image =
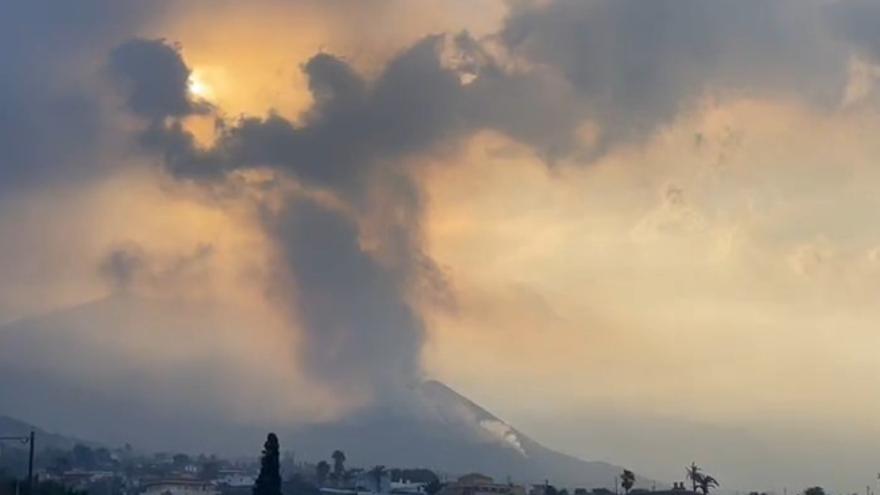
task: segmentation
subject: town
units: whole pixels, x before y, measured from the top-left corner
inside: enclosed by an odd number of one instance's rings
[[[326,460],[298,460],[292,450],[281,451],[277,435],[269,433],[260,457],[231,459],[202,454],[195,456],[183,453],[141,453],[130,445],[112,449],[78,443],[68,450],[55,448],[45,449],[34,459],[28,448],[28,437],[21,437],[22,442],[9,446],[0,442],[0,495],[570,495],[707,495],[720,484],[693,462],[685,471],[690,486],[683,481],[673,482],[671,486],[660,486],[652,482],[650,487],[636,487],[637,477],[632,471],[625,468],[609,487],[592,488],[555,486],[551,479],[529,483],[500,480],[478,473],[454,473],[436,472],[428,468],[407,468],[382,466],[352,467],[347,465],[345,452],[334,450]],[[822,487],[811,487],[803,491],[803,495],[825,495]],[[768,495],[763,492],[752,492],[748,495]],[[17,439],[0,435],[0,439]]]

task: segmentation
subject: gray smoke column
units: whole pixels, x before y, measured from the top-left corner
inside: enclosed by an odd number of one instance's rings
[[[206,108],[191,101],[184,88],[189,72],[177,48],[161,40],[132,40],[116,48],[110,56],[110,69],[126,96],[130,111],[144,119],[145,128],[139,139],[146,149],[160,152],[169,171],[184,180],[219,181],[230,171],[267,166],[299,182],[306,190],[329,192],[342,207],[329,207],[305,195],[291,194],[281,211],[266,211],[264,222],[268,236],[275,241],[281,264],[275,272],[287,276],[280,284],[304,330],[302,361],[316,378],[350,391],[388,398],[396,391],[421,379],[419,359],[425,332],[422,321],[410,305],[409,294],[439,294],[450,300],[443,276],[421,247],[422,197],[413,177],[419,174],[404,167],[406,157],[452,143],[476,129],[497,123],[542,118],[563,137],[551,140],[554,147],[566,142],[572,126],[552,124],[555,107],[533,102],[526,107],[514,105],[543,84],[527,75],[511,79],[488,66],[485,79],[474,85],[462,84],[462,67],[449,67],[440,56],[446,37],[430,35],[392,59],[375,80],[366,81],[346,61],[328,54],[315,55],[303,66],[315,102],[298,125],[278,115],[243,118],[222,128],[214,147],[201,149],[179,119]],[[470,71],[482,54],[478,43],[463,34],[453,40]],[[513,125],[512,133],[540,148],[548,140],[546,126]],[[363,248],[366,222],[377,249],[368,251]]]
[[[419,353],[424,335],[422,322],[407,303],[403,295],[406,280],[381,265],[360,247],[358,228],[354,222],[329,208],[307,199],[292,200],[279,214],[270,219],[269,231],[279,241],[284,259],[292,275],[291,281],[306,334],[306,351],[302,357],[310,370],[316,373],[318,378],[347,390],[365,387],[384,398],[389,398],[419,376]]]
[[[202,150],[183,128],[178,118],[205,108],[190,101],[185,90],[187,69],[177,49],[161,40],[136,40],[121,45],[110,55],[110,70],[118,79],[132,113],[143,117],[146,125],[140,141],[149,149],[161,152],[168,170],[184,179],[204,181],[222,180],[225,172],[268,165],[300,182],[305,189],[332,194],[336,206],[325,205],[309,194],[289,193],[280,210],[266,208],[263,223],[268,237],[275,241],[278,262],[276,283],[303,331],[301,357],[307,373],[339,390],[390,401],[401,390],[421,379],[419,356],[425,333],[422,321],[411,306],[406,293],[415,286],[442,287],[441,279],[431,260],[420,251],[421,198],[418,189],[403,170],[384,166],[407,153],[426,147],[457,130],[454,107],[459,106],[457,76],[440,66],[434,41],[430,39],[400,57],[374,86],[370,86],[342,60],[322,53],[304,65],[316,103],[304,117],[305,124],[299,127],[275,114],[262,118],[245,118],[223,131],[214,147]],[[382,258],[364,248],[364,220],[380,207],[399,212],[383,219],[377,230],[378,250],[387,254]],[[381,206],[368,199],[375,186],[382,190]]]
[[[443,278],[421,246],[422,201],[417,171],[407,158],[452,146],[479,130],[493,130],[530,147],[550,164],[569,156],[588,164],[620,144],[637,144],[706,98],[793,96],[819,109],[835,109],[847,79],[847,63],[853,51],[874,54],[877,43],[862,17],[878,17],[867,2],[840,2],[833,7],[820,0],[655,0],[560,0],[553,2],[515,3],[502,30],[482,41],[467,34],[426,36],[390,60],[373,79],[365,79],[342,58],[322,52],[302,66],[315,104],[295,123],[275,113],[223,123],[213,147],[200,147],[181,122],[188,114],[212,111],[208,106],[191,101],[185,86],[190,71],[178,49],[162,40],[131,40],[112,51],[109,67],[128,97],[129,110],[145,121],[140,143],[146,151],[161,154],[165,168],[182,180],[221,181],[234,171],[268,167],[301,185],[306,194],[291,193],[282,208],[268,210],[263,221],[268,236],[275,241],[291,304],[304,327],[303,363],[318,377],[343,386],[378,393],[419,378],[419,352],[424,336],[424,326],[408,300],[413,288],[443,288]],[[576,136],[585,122],[599,129],[592,143]],[[329,204],[314,200],[316,192],[333,197]]]

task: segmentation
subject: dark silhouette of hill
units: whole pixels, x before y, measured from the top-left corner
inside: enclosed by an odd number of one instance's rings
[[[27,421],[45,428],[100,442],[108,446],[121,446],[128,443],[145,450],[176,450],[227,454],[250,453],[257,449],[266,430],[258,425],[240,425],[219,416],[217,394],[235,391],[224,382],[225,361],[211,359],[211,332],[223,325],[236,324],[234,319],[211,308],[126,296],[115,296],[0,326],[0,413]],[[168,365],[168,354],[175,354],[178,341],[199,341],[206,351],[186,362]]]
[[[36,435],[36,440],[35,444],[37,451],[48,449],[69,450],[73,448],[76,444],[95,445],[94,443],[59,434],[48,432],[36,426],[17,419],[6,416],[0,415],[0,436],[28,436],[31,431],[34,431]],[[26,445],[22,444],[21,448],[26,449]]]

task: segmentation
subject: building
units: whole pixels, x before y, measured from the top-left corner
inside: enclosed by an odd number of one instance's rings
[[[93,484],[112,479],[116,476],[112,471],[70,470],[60,475],[49,477],[47,476],[42,479],[51,479],[59,482],[66,487],[70,489],[86,491]]]
[[[461,477],[455,482],[448,484],[437,495],[526,495],[524,487],[508,483],[496,483],[493,478],[477,473],[471,473]]]
[[[392,493],[392,484],[389,473],[383,469],[374,469],[369,471],[357,470],[353,470],[349,472],[350,476],[347,481],[336,487],[321,487],[320,490],[324,495],[359,495],[382,494],[388,494]]]
[[[232,488],[245,487],[250,487],[254,485],[256,480],[256,477],[244,470],[234,469],[224,469],[219,471],[218,476],[216,480],[216,484]]]
[[[653,490],[649,492],[646,490],[641,490],[642,495],[646,495],[650,492],[650,495],[698,495],[697,493],[687,488],[684,482],[674,482],[672,488],[661,489]],[[630,495],[638,495],[637,490],[632,490]]]
[[[141,488],[141,495],[219,495],[219,491],[215,485],[206,481],[190,479],[166,479],[162,480],[153,480],[142,483]]]
[[[414,482],[403,480],[399,481],[392,481],[390,484],[390,493],[398,495],[421,495],[425,494],[426,483],[422,482]]]

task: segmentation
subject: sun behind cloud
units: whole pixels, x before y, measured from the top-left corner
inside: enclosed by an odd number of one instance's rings
[[[215,96],[215,92],[213,87],[207,80],[204,74],[198,69],[194,69],[189,77],[188,84],[188,90],[194,97],[211,101]]]

